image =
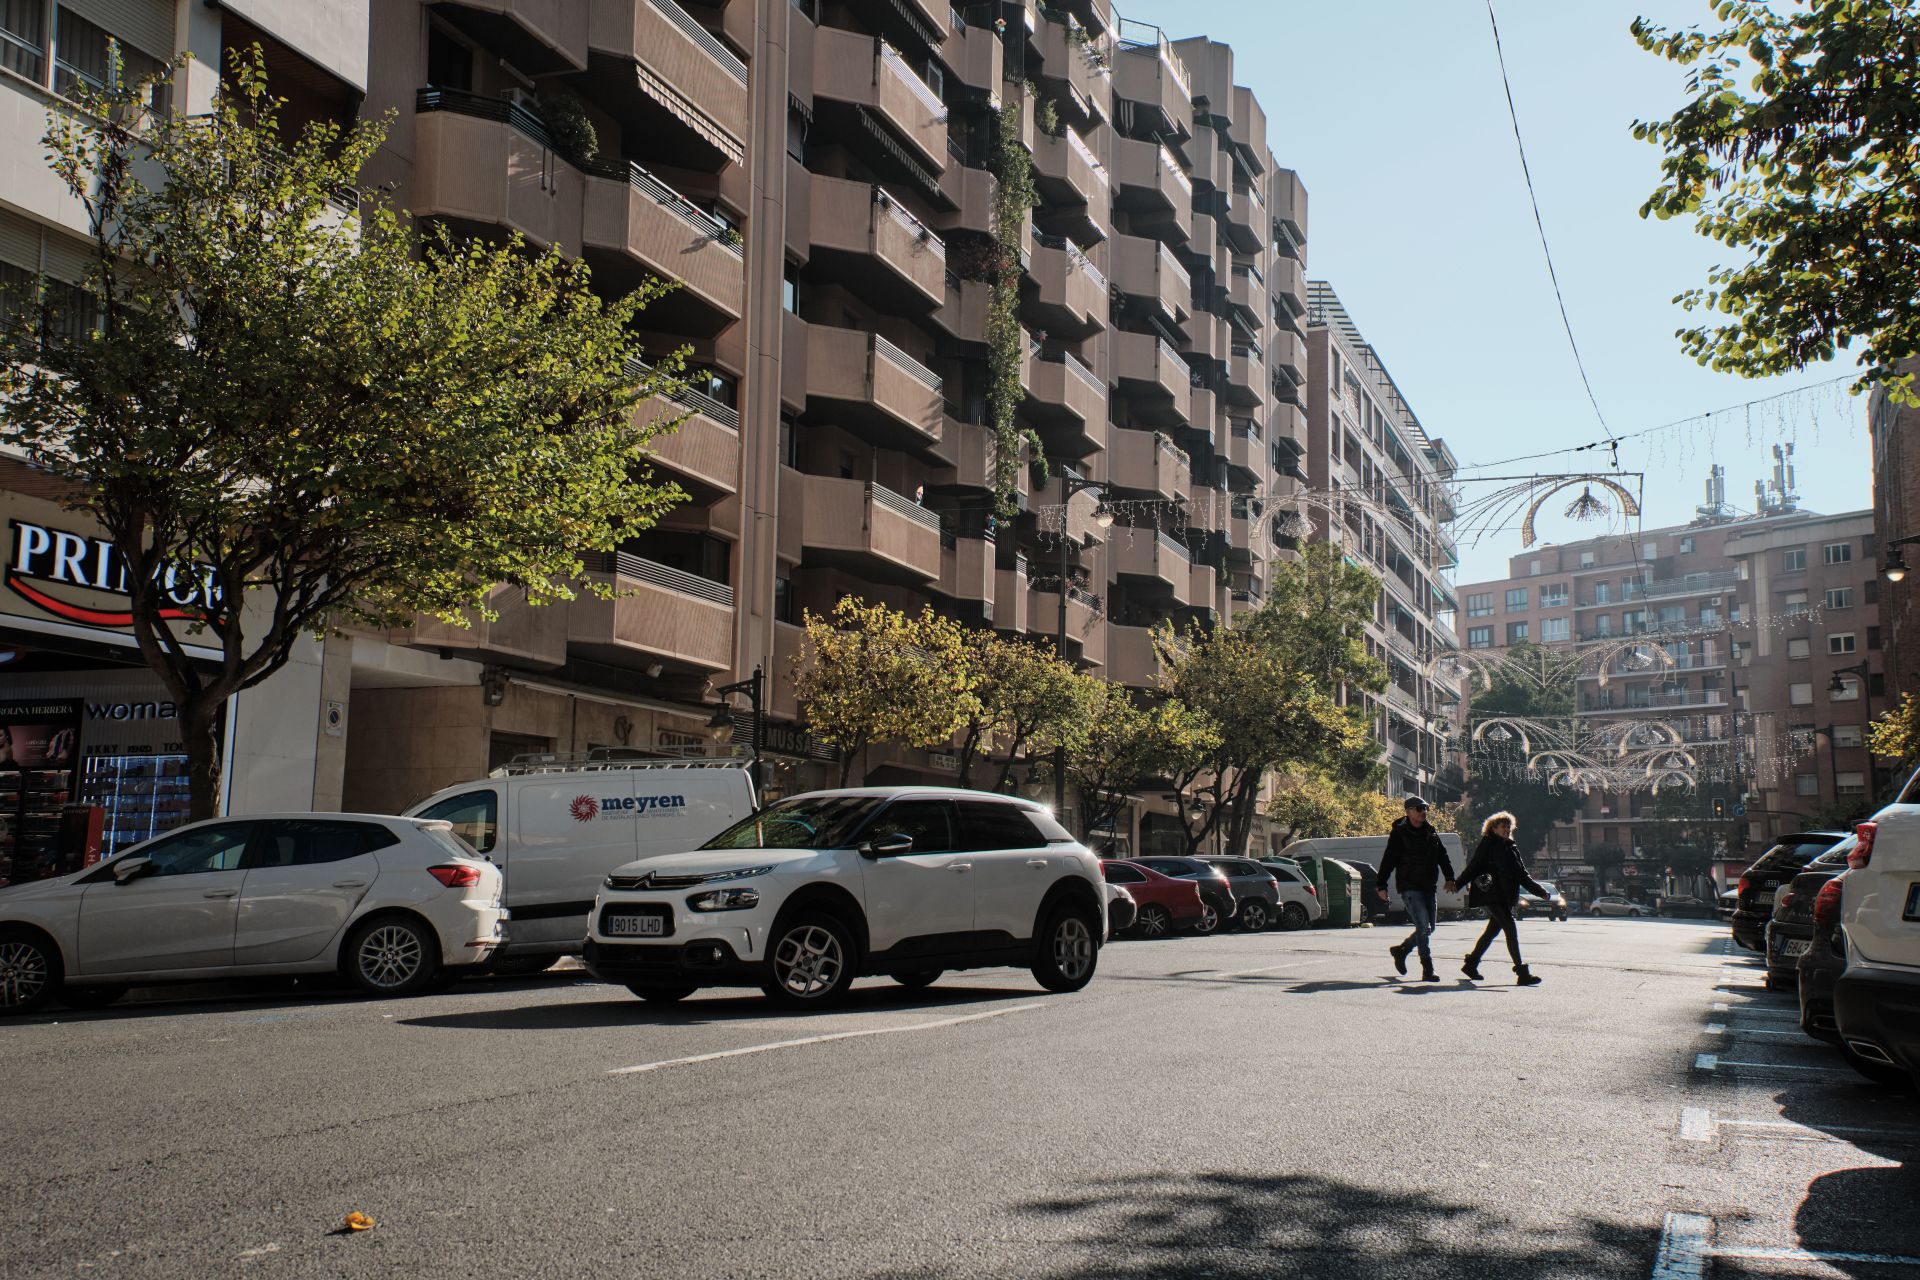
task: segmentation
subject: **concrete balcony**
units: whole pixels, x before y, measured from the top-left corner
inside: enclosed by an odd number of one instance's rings
[[[470,612],[465,626],[420,614],[412,627],[390,629],[386,634],[388,643],[432,651],[447,651],[456,656],[484,662],[510,662],[516,665],[554,669],[566,663],[569,605],[530,605],[522,588],[501,585],[488,592],[488,605],[497,616],[492,621]]]
[[[1105,328],[1108,306],[1108,287],[1106,278],[1072,241],[1036,234],[1027,271],[1037,286],[1036,294],[1025,309],[1037,326],[1069,340],[1081,340]]]
[[[997,33],[989,26],[970,26],[958,46],[951,38],[942,46],[941,53],[961,82],[972,88],[992,93],[999,92],[1003,77],[1004,47]]]
[[[801,540],[807,563],[840,568],[855,576],[876,581],[925,585],[939,580],[942,570],[941,526],[937,516],[884,487],[854,479],[807,475],[802,478]]]
[[[1186,364],[1165,340],[1152,334],[1119,332],[1112,335],[1111,359],[1115,384],[1129,397],[1134,419],[1146,425],[1164,428],[1183,426],[1188,422],[1191,404],[1191,374]]]
[[[444,90],[423,90],[416,99],[414,176],[410,203],[415,214],[445,219],[465,229],[494,228],[518,233],[539,247],[555,246],[572,256],[580,253],[587,180],[582,173],[559,159],[547,145],[540,118],[503,100]]]
[[[1032,359],[1028,365],[1027,386],[1027,413],[1050,446],[1050,452],[1077,458],[1104,448],[1107,437],[1107,391],[1096,376],[1074,357],[1063,352],[1060,360]]]
[[[1277,315],[1280,308],[1297,320],[1306,314],[1307,306],[1306,301],[1307,295],[1304,266],[1298,259],[1282,255],[1274,255],[1270,264],[1269,281],[1270,296]]]
[[[1191,317],[1192,280],[1189,274],[1164,244],[1157,240],[1127,235],[1115,235],[1112,244],[1113,283],[1119,292],[1136,301],[1164,323],[1177,328],[1185,326]]]
[[[1077,132],[1069,129],[1060,136],[1040,134],[1036,137],[1033,154],[1035,185],[1047,203],[1054,206],[1091,206],[1103,219],[1111,199],[1111,179],[1107,171]]]
[[[1136,119],[1163,135],[1183,139],[1193,136],[1192,81],[1185,67],[1163,35],[1152,44],[1140,45],[1122,41],[1113,59],[1113,93],[1115,98],[1131,102]]]
[[[944,304],[928,318],[950,336],[971,343],[985,343],[987,318],[991,300],[991,286],[982,281],[964,280],[949,274],[944,279]]]
[[[1072,29],[1065,23],[1044,17],[1034,38],[1042,60],[1040,78],[1064,88],[1066,100],[1073,105],[1074,113],[1083,119],[1103,118],[1111,95],[1112,73],[1111,41],[1083,28]]]
[[[681,130],[732,163],[741,163],[749,125],[748,74],[744,63],[673,0],[619,0],[582,6],[575,0],[553,0],[564,8],[589,8],[594,83],[609,104],[619,107],[652,107],[645,119],[678,122],[672,136],[677,139]]]
[[[1251,264],[1234,263],[1228,277],[1228,300],[1234,306],[1240,309],[1256,332],[1268,322],[1269,301],[1264,274]]]
[[[675,430],[654,437],[648,444],[649,460],[693,484],[698,498],[700,488],[715,494],[732,494],[737,491],[741,450],[737,412],[696,391],[686,389],[664,398],[657,397],[641,404],[635,411],[635,421],[680,420]]]
[[[1275,328],[1271,333],[1269,348],[1269,363],[1277,376],[1297,389],[1305,384],[1308,367],[1305,341],[1297,334],[1284,328]]]
[[[994,544],[978,538],[955,538],[952,546],[943,547],[940,574],[937,586],[938,592],[957,603],[980,605],[980,617],[991,617],[994,609],[997,580]]]
[[[1087,666],[1099,667],[1105,665],[1107,650],[1107,625],[1097,612],[1095,599],[1076,588],[1068,596],[1066,608],[1066,657]],[[1028,634],[1050,642],[1057,642],[1060,604],[1058,590],[1030,589],[1028,595],[1027,626]]]
[[[439,6],[438,10],[449,22],[489,46],[514,48],[516,64],[528,72],[538,74],[585,70],[588,64],[589,30],[589,7],[574,0],[457,0]]]
[[[1100,527],[1096,519],[1101,500],[1093,489],[1081,489],[1066,501],[1066,534],[1072,545],[1077,548],[1105,541],[1107,531]],[[1063,504],[1063,484],[1060,476],[1055,474],[1033,492],[1033,506],[1058,510]]]
[[[1105,674],[1108,680],[1140,690],[1156,690],[1159,680],[1159,663],[1153,644],[1153,633],[1151,628],[1109,624],[1107,630],[1108,657]]]
[[[1304,245],[1308,238],[1308,195],[1296,172],[1288,169],[1275,169],[1267,176],[1268,192],[1268,208],[1276,228],[1276,239],[1288,239],[1295,245]]]
[[[1217,215],[1223,232],[1237,252],[1256,255],[1265,247],[1270,230],[1263,199],[1256,197],[1252,187],[1237,185],[1219,187],[1222,192],[1229,192]]]
[[[1026,563],[1024,557],[1019,557],[1013,569],[996,569],[992,624],[997,631],[1016,634],[1028,631],[1030,613],[1030,596]]]
[[[626,553],[598,553],[586,558],[589,578],[609,585],[616,595],[608,600],[583,592],[568,608],[568,648],[596,660],[628,667],[647,665],[655,661],[708,672],[729,670],[732,665],[734,598],[731,587]]]
[[[993,206],[997,191],[997,181],[990,171],[965,165],[957,156],[940,177],[941,192],[955,208],[934,215],[934,225],[938,231],[947,232],[958,229],[989,235],[993,232]]]
[[[1221,389],[1221,398],[1228,404],[1243,408],[1260,407],[1266,399],[1268,374],[1262,353],[1258,347],[1248,343],[1237,343],[1231,349],[1225,382]]]
[[[985,491],[990,491],[995,487],[997,440],[991,428],[948,418],[944,425],[944,436],[937,452],[943,467],[934,474],[933,483],[935,487]],[[1016,482],[1014,493],[1023,505],[1030,495],[1030,471],[1026,465],[1015,467]]]
[[[1116,138],[1114,149],[1115,206],[1134,213],[1139,226],[1176,243],[1186,243],[1193,235],[1193,186],[1171,151],[1161,144],[1128,138]]]
[[[608,276],[632,287],[650,274],[682,285],[649,308],[649,321],[697,336],[711,336],[740,318],[744,303],[744,268],[741,250],[724,225],[638,165],[617,163],[595,169],[586,182],[584,241],[597,276]],[[660,318],[661,308],[671,308],[671,319]]]
[[[1186,602],[1189,607],[1217,610],[1219,594],[1222,588],[1218,569],[1208,563],[1194,562],[1191,567],[1189,591]]]
[[[1188,603],[1191,591],[1193,562],[1186,548],[1166,535],[1151,529],[1116,529],[1112,533],[1113,558],[1117,574],[1130,580],[1137,589],[1181,605]]]
[[[1115,427],[1109,434],[1109,482],[1116,489],[1147,500],[1186,501],[1191,495],[1190,461],[1167,438],[1156,433]]]
[[[811,266],[820,266],[837,283],[893,312],[919,313],[943,306],[947,297],[945,242],[901,204],[898,197],[877,185],[812,174],[811,179]]]
[[[1264,445],[1256,425],[1245,419],[1232,419],[1225,437],[1222,453],[1232,468],[1258,476],[1265,468]]]
[[[853,330],[816,325],[808,327],[806,388],[809,411],[846,427],[876,445],[921,451],[939,442],[944,420],[943,381],[881,336]]]
[[[814,35],[814,90],[816,98],[865,109],[881,120],[914,153],[915,159],[936,174],[943,172],[949,160],[947,145],[947,110],[937,94],[912,70],[899,53],[882,39],[832,27],[820,27]]]

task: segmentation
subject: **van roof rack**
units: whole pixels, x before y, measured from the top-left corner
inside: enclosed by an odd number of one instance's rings
[[[715,757],[711,756],[674,755],[665,751],[655,752],[617,748],[597,748],[586,752],[568,753],[532,753],[515,756],[506,764],[492,770],[488,776],[498,778],[548,773],[607,772],[646,769],[745,769],[751,761],[744,755]]]

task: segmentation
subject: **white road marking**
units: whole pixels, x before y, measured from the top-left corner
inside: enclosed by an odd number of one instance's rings
[[[1920,1142],[1920,1129],[1893,1127],[1833,1125],[1814,1126],[1785,1121],[1767,1121],[1736,1119],[1723,1119],[1717,1122],[1723,1126],[1736,1126],[1742,1128],[1768,1130],[1826,1141],[1842,1142],[1846,1140],[1835,1136],[1839,1134],[1857,1134],[1900,1142]]]
[[[925,1022],[831,1033],[640,1064],[608,1070],[607,1074],[620,1075],[643,1073],[669,1068],[838,1041],[897,1033],[925,1031],[1043,1008],[1042,1004],[1034,1003]]]
[[[1683,1140],[1699,1142],[1711,1142],[1714,1138],[1714,1122],[1710,1112],[1706,1108],[1688,1107],[1682,1110],[1679,1134]]]
[[[1712,1002],[1711,1011],[1715,1013],[1725,1013],[1730,1010],[1730,1006],[1727,1002],[1721,1001]]]
[[[1811,1262],[1850,1263],[1909,1267],[1920,1266],[1920,1257],[1885,1255],[1857,1252],[1811,1251],[1792,1248],[1758,1247],[1728,1247],[1711,1249],[1710,1256],[1717,1258]]]
[[[1701,1215],[1669,1212],[1665,1218],[1651,1280],[1704,1280],[1708,1263],[1708,1251],[1713,1225],[1711,1219]]]
[[[1716,1065],[1721,1066],[1753,1069],[1795,1071],[1848,1076],[1853,1074],[1843,1069],[1823,1066],[1805,1066],[1792,1064],[1718,1059]],[[1700,1055],[1706,1057],[1712,1055]],[[1696,1060],[1696,1066],[1700,1065]]]
[[[1696,1056],[1694,1064],[1695,1070],[1712,1071],[1717,1068],[1718,1062],[1717,1055],[1710,1053],[1701,1053]]]
[[[1796,1030],[1778,1030],[1755,1027],[1743,1027],[1736,1029],[1739,1035],[1772,1036],[1806,1040],[1810,1048],[1819,1043],[1802,1031]]]
[[[1725,1024],[1717,1023],[1707,1023],[1704,1028],[1704,1033],[1710,1035],[1721,1035],[1727,1033],[1727,1028]]]

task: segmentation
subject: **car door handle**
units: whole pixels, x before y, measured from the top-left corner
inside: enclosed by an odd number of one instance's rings
[[[238,891],[234,889],[217,889],[203,892],[203,897],[210,899],[222,899],[235,897]]]
[[[973,864],[969,863],[956,863],[951,865],[950,869],[957,873],[963,873],[970,872],[973,868]]]
[[[333,881],[333,887],[346,888],[354,888],[365,887],[367,882],[363,880],[352,879]]]
[[[1043,858],[1039,859],[1028,859],[1026,863],[1030,868],[1043,869],[1049,865],[1046,859]]]

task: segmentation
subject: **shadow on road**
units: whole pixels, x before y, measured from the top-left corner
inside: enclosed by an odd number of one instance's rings
[[[41,1013],[9,1020],[9,1025],[112,1021],[240,1012],[261,1013],[377,1003],[335,975],[321,974],[290,978],[239,979],[134,989],[126,1001],[98,1010],[74,1010],[57,1005]],[[557,990],[594,982],[579,968],[515,977],[484,973],[458,978],[426,999],[438,994]]]
[[[786,1016],[801,1018],[818,1016],[823,1010],[787,1010],[758,995],[723,989],[673,1005],[654,1005],[624,994],[604,1000],[583,1000],[420,1016],[398,1020],[399,1025],[446,1030],[525,1031],[590,1029],[642,1025],[673,1027],[701,1026]],[[995,1001],[1034,997],[1044,994],[1031,987],[1011,988],[955,986],[916,990],[890,985],[856,986],[844,1001],[832,1008],[831,1013],[918,1010],[935,1012]]]
[[[1287,994],[1316,994],[1325,992],[1390,989],[1394,994],[1419,995],[1477,991],[1479,986],[1463,978],[1448,982],[1425,983],[1414,979],[1383,978],[1370,980],[1311,980],[1286,987]]]
[[[1070,1225],[1069,1244],[1085,1250],[1043,1273],[1051,1280],[1110,1278],[1228,1278],[1294,1275],[1320,1278],[1455,1277],[1476,1280],[1563,1280],[1567,1277],[1644,1276],[1656,1250],[1655,1230],[1591,1218],[1567,1221],[1551,1233],[1522,1228],[1496,1211],[1438,1194],[1389,1192],[1319,1176],[1258,1177],[1227,1172],[1191,1176],[1152,1176],[1092,1182],[1061,1196],[1020,1206],[1021,1215]],[[973,1273],[958,1269],[886,1273],[875,1280],[925,1280]]]
[[[1837,1089],[1800,1089],[1784,1091],[1775,1097],[1784,1119],[1827,1132],[1874,1156],[1897,1162],[1899,1167],[1867,1166],[1832,1171],[1812,1179],[1793,1219],[1799,1249],[1834,1254],[1862,1253],[1920,1258],[1920,1218],[1912,1210],[1920,1190],[1920,1099],[1900,1087],[1874,1084],[1863,1079]],[[1892,1274],[1888,1265],[1841,1259],[1826,1263],[1842,1273],[1867,1280]]]

